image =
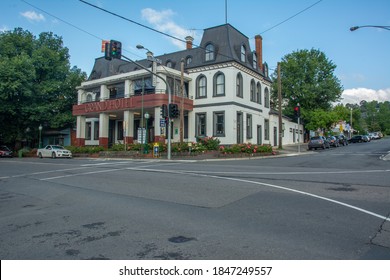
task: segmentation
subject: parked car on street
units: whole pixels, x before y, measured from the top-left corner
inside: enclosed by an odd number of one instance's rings
[[[348,139],[342,134],[334,136],[339,140],[339,145],[344,145],[342,146],[348,145]]]
[[[363,135],[356,135],[354,136],[348,140],[351,143],[357,143],[368,142],[368,137]]]
[[[334,136],[331,136],[327,138],[328,142],[329,142],[330,146],[334,147],[338,147],[340,146],[339,141],[339,139]]]
[[[59,157],[72,158],[72,154],[71,151],[68,150],[61,146],[57,145],[48,145],[44,148],[43,148],[37,150],[37,155],[39,158],[48,157],[55,158]]]
[[[370,135],[370,136],[372,140],[377,140],[382,138],[383,136],[384,135],[380,132],[373,132],[368,134]]]
[[[323,136],[313,136],[315,137],[311,137],[309,142],[308,145],[308,149],[310,150],[320,148],[324,149],[329,148],[330,148],[330,145],[327,139]]]
[[[7,146],[3,145],[1,145],[0,148],[0,157],[13,157],[13,153]]]
[[[365,142],[370,142],[372,138],[368,135],[362,135],[364,139],[368,140]]]

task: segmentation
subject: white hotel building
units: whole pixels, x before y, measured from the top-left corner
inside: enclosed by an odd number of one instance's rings
[[[245,143],[278,145],[278,115],[270,110],[271,81],[269,77],[267,64],[262,61],[262,38],[258,34],[255,38],[255,51],[251,50],[248,38],[229,24],[205,29],[199,48],[192,46],[192,37],[187,37],[187,46],[185,50],[155,57],[162,62],[154,70],[163,80],[133,63],[118,59],[107,60],[103,57],[97,58],[89,79],[78,88],[78,104],[73,106],[73,115],[77,116],[76,144],[80,146],[89,145],[100,145],[106,147],[116,143],[131,143],[140,141],[139,128],[147,127],[148,142],[166,142],[166,129],[161,114],[161,106],[168,103],[168,93],[165,81],[169,84],[172,94],[172,102],[183,108],[183,136],[185,141],[196,141],[196,137],[218,137],[223,145]],[[302,126],[298,129],[298,125],[287,118],[283,118],[283,145],[303,141]],[[180,140],[180,118],[172,120],[171,132],[173,143]],[[152,69],[152,62],[145,59],[136,62],[147,68]],[[181,80],[184,80],[183,95],[181,89]],[[143,118],[146,112],[150,119]]]

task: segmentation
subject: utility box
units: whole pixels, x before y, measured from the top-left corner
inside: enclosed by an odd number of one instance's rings
[[[160,143],[154,143],[153,148],[153,157],[156,158],[160,157],[159,144]]]

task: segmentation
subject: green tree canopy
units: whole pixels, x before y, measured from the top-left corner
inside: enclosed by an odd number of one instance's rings
[[[333,62],[328,59],[324,53],[318,50],[313,49],[309,50],[300,50],[284,56],[280,64],[281,68],[281,89],[283,101],[283,113],[289,116],[293,116],[293,108],[299,103],[302,111],[308,112],[304,116],[310,116],[309,111],[320,109],[327,111],[332,108],[332,103],[338,101],[341,95],[343,89],[338,78],[333,74],[336,66]],[[277,78],[277,71],[273,75],[273,104],[278,105],[277,94],[278,89]]]
[[[62,128],[72,126],[74,122],[72,115],[72,105],[77,102],[77,94],[76,87],[86,78],[86,74],[76,67],[70,68],[68,49],[63,46],[62,38],[50,32],[45,32],[36,37],[31,33],[20,28],[14,30],[0,33],[0,99],[2,106],[0,106],[0,140],[7,143],[12,143],[25,139],[28,135],[38,135],[37,130],[40,124],[53,128]]]

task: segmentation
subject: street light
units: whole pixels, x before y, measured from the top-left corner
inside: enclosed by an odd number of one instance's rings
[[[38,128],[39,130],[39,148],[42,148],[41,144],[42,140],[41,142],[41,136],[42,130],[43,128],[41,124],[40,124]]]
[[[362,26],[354,26],[350,28],[350,31],[354,31],[360,28],[369,27],[375,28],[379,28],[387,30],[390,30],[390,26],[383,26],[369,25],[366,25]]]
[[[168,113],[168,121],[167,128],[168,132],[167,147],[167,159],[170,160],[171,158],[171,119]],[[165,79],[159,75],[148,69],[139,64],[135,63],[151,73],[155,76],[159,78],[165,83],[168,93],[168,108],[170,103],[171,105],[171,89],[169,85]],[[143,49],[147,50],[147,58],[149,61],[153,61],[153,63],[162,63],[162,61],[154,57],[152,52],[149,49],[139,44],[135,47],[138,49]]]
[[[148,121],[149,117],[150,117],[148,112],[147,111],[144,115],[144,117],[146,120],[146,124],[145,139],[144,150],[144,154],[147,154],[148,152]]]

